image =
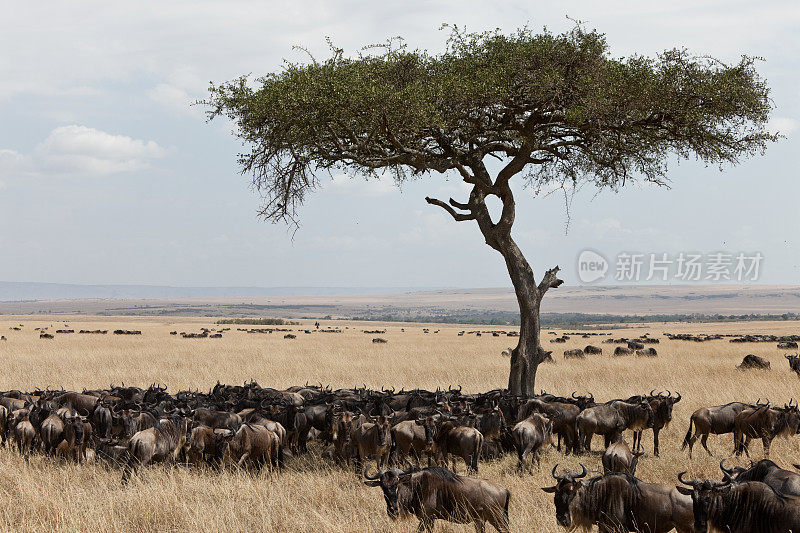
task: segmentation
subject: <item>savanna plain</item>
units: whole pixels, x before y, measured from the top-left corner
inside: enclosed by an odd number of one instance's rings
[[[338,327],[343,333],[298,333],[297,339],[284,339],[282,334],[254,334],[238,331],[236,324],[220,339],[186,339],[168,334],[172,331],[199,331],[201,327],[217,327],[212,319],[179,319],[3,316],[0,321],[2,367],[0,390],[57,387],[78,390],[122,384],[146,387],[152,383],[166,384],[170,392],[188,388],[206,391],[218,381],[237,385],[254,378],[260,385],[281,388],[308,382],[343,387],[428,388],[462,386],[465,394],[505,387],[509,362],[500,352],[516,339],[486,335],[458,335],[458,331],[509,329],[500,327],[323,321],[323,327]],[[0,529],[7,531],[414,531],[417,519],[390,521],[380,489],[366,487],[356,472],[322,458],[320,445],[310,444],[310,454],[290,459],[284,472],[257,474],[171,465],[147,466],[127,487],[120,483],[120,471],[98,464],[61,463],[35,454],[27,463],[10,445],[0,450]],[[783,335],[800,333],[800,323],[787,321],[712,324],[643,324],[613,331],[613,337],[647,334],[660,339],[657,358],[610,356],[612,345],[574,335],[564,344],[549,344],[550,335],[544,332],[544,348],[554,350],[555,363],[540,366],[536,387],[560,395],[591,392],[600,401],[658,390],[680,391],[684,398],[675,406],[673,422],[661,434],[661,458],[652,457],[652,431],[642,440],[648,452],[640,462],[636,475],[646,481],[675,484],[677,472],[688,470],[691,476],[720,478],[719,459],[732,454],[732,436],[711,436],[708,443],[715,455],[709,458],[698,444],[691,461],[681,447],[691,413],[698,407],[768,398],[776,405],[800,398],[800,382],[774,343],[730,343],[726,338],[701,343],[666,339],[662,333],[769,333]],[[513,454],[497,461],[480,463],[480,476],[501,484],[511,491],[510,523],[513,531],[562,531],[555,521],[552,497],[539,489],[552,484],[551,467],[578,468],[579,461],[596,470],[601,468],[599,453],[569,458],[549,448],[531,474],[519,475]],[[50,327],[52,332],[67,323],[72,329],[139,329],[142,336],[68,334],[40,340],[36,327]],[[770,458],[785,468],[800,460],[800,436],[774,441]],[[750,352],[771,361],[771,371],[739,371],[734,367]],[[590,344],[602,346],[605,354],[590,356],[585,360],[564,360],[562,351]],[[386,344],[374,344],[364,329],[385,329]],[[437,523],[437,531],[473,531],[472,526]],[[751,452],[755,460],[762,456],[761,443],[754,443]],[[314,326],[285,326],[296,330]],[[22,323],[21,331],[10,330]]]

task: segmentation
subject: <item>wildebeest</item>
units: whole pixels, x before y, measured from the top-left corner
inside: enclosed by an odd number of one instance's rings
[[[177,459],[185,443],[188,426],[188,419],[180,417],[162,418],[155,427],[139,431],[133,435],[128,444],[129,457],[124,469],[122,479],[124,484],[130,477],[132,472],[136,472],[140,466],[144,466],[152,462],[159,462]]]
[[[627,347],[631,349],[632,350],[639,350],[644,349],[644,344],[641,342],[632,340],[627,342]]]
[[[226,430],[216,442],[216,459],[221,462],[226,457],[240,468],[248,464],[254,465],[259,472],[265,464],[272,468],[280,468],[281,464],[280,457],[280,443],[277,435],[261,425],[245,423],[240,426],[237,431]]]
[[[486,480],[460,476],[445,468],[436,466],[420,469],[412,466],[405,470],[396,469],[382,470],[372,476],[364,470],[365,485],[382,489],[387,508],[387,513],[393,519],[405,515],[412,514],[419,518],[419,531],[433,531],[434,521],[439,519],[457,523],[473,523],[477,532],[483,533],[486,521],[501,533],[509,533],[509,523],[508,512],[510,500],[510,491],[501,486]]]
[[[605,451],[602,458],[602,462],[604,469],[604,474],[615,473],[627,473],[635,477],[635,472],[639,459],[645,452],[641,445],[637,451],[632,452],[625,440],[621,438],[610,445]]]
[[[13,419],[10,429],[12,432],[18,448],[19,453],[27,457],[33,449],[34,444],[36,437],[36,431],[33,425],[29,419],[29,415],[27,413],[23,414],[20,414],[18,418]]]
[[[728,476],[722,482],[709,479],[703,480],[695,479],[686,481],[683,476],[687,472],[681,472],[677,477],[684,486],[675,487],[683,494],[691,496],[692,501],[695,531],[702,532],[709,530],[733,533],[782,533],[800,530],[800,498],[778,494],[768,485],[759,481],[735,482]]]
[[[585,355],[583,351],[579,348],[574,348],[576,349],[572,349],[564,351],[564,358],[581,358],[581,359],[585,358]]]
[[[375,458],[379,468],[383,466],[388,460],[389,454],[391,450],[391,438],[389,422],[386,417],[381,415],[372,422],[363,422],[353,427],[351,431],[351,440],[358,453],[358,458],[362,465],[371,457]]]
[[[682,445],[682,449],[689,448],[689,456],[691,459],[692,449],[694,444],[700,436],[702,445],[709,455],[713,455],[708,447],[707,442],[709,434],[722,434],[733,433],[735,418],[750,405],[740,402],[732,402],[724,405],[701,408],[697,410],[691,415],[689,427]]]
[[[514,443],[518,457],[518,467],[521,472],[529,457],[531,458],[531,465],[533,461],[540,462],[542,448],[544,445],[551,444],[553,429],[553,422],[544,416],[534,413],[528,418],[519,422],[513,427],[512,432],[514,439]]]
[[[644,482],[628,474],[611,474],[584,480],[588,470],[582,465],[582,472],[556,474],[557,464],[551,473],[557,481],[557,485],[541,488],[546,492],[554,494],[556,518],[560,525],[571,530],[582,528],[587,530],[596,524],[600,532],[632,532],[665,533],[674,529],[681,533],[693,533],[692,500],[683,495],[674,487]]]
[[[602,348],[591,345],[587,345],[584,349],[585,354],[597,355],[601,355],[602,353]]]
[[[746,408],[737,415],[734,421],[734,444],[736,455],[740,455],[744,451],[749,457],[749,447],[751,439],[756,438],[762,439],[765,459],[769,457],[770,445],[772,440],[777,437],[786,437],[797,434],[800,427],[800,412],[797,405],[791,405],[791,399],[790,403],[782,408],[774,408],[767,405],[756,407]]]
[[[794,341],[788,341],[784,342],[781,342],[777,344],[777,348],[780,349],[798,349],[798,343]]]
[[[725,459],[720,460],[720,469],[735,482],[755,481],[759,481],[767,484],[775,491],[785,495],[800,497],[800,475],[796,472],[783,469],[769,459],[763,459],[753,464],[748,468],[740,467],[726,468],[724,464]]]
[[[613,355],[615,356],[619,356],[632,355],[634,351],[630,348],[619,346],[617,346],[614,350]]]
[[[790,369],[796,373],[800,378],[800,356],[798,353],[793,355],[785,355],[785,356],[789,363]]]
[[[674,397],[670,390],[665,395],[662,391],[655,395],[655,390],[651,390],[649,396],[635,396],[626,400],[630,403],[637,401],[644,400],[648,402],[653,410],[654,416],[653,424],[652,428],[654,436],[654,455],[659,457],[659,435],[660,431],[668,426],[672,419],[673,406],[682,399],[681,393],[677,393]]]
[[[484,438],[480,431],[472,427],[459,425],[450,420],[442,420],[437,428],[435,439],[435,449],[443,464],[447,465],[448,456],[453,454],[452,462],[454,472],[456,468],[456,457],[462,457],[469,471],[478,472],[478,460],[483,446]]]
[[[377,337],[372,339],[372,342],[376,344],[383,344],[388,343],[388,340],[383,338]]]
[[[433,454],[435,423],[433,417],[429,416],[419,419],[402,421],[391,428],[392,441],[399,456],[399,460],[405,460],[411,455],[413,455],[418,464],[424,453],[428,458],[428,465],[430,466]]]
[[[637,356],[656,357],[658,355],[656,349],[652,347],[649,347],[645,349],[637,349],[635,353],[636,353]]]
[[[735,368],[742,370],[754,369],[759,370],[770,370],[770,362],[763,358],[752,354],[747,354],[743,359],[742,363]]]
[[[576,420],[576,432],[580,447],[591,452],[591,441],[594,434],[604,435],[605,441],[606,448],[621,435],[624,430],[629,429],[634,430],[634,446],[638,444],[637,434],[641,430],[652,427],[654,418],[653,411],[649,403],[643,400],[636,403],[628,403],[622,400],[613,400],[603,404],[587,408],[580,413]]]

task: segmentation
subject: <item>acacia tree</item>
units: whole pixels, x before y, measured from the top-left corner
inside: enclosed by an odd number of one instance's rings
[[[517,206],[510,182],[517,180],[536,190],[546,185],[617,190],[637,180],[666,186],[669,160],[695,158],[707,164],[737,164],[741,158],[765,151],[767,143],[776,139],[765,127],[772,106],[767,85],[754,69],[755,58],[743,57],[735,65],[693,55],[682,49],[668,50],[655,57],[612,58],[603,34],[577,27],[561,34],[520,30],[513,34],[452,32],[444,52],[437,55],[392,44],[348,58],[333,46],[330,59],[299,64],[287,63],[280,71],[265,75],[251,84],[247,76],[209,88],[209,117],[226,116],[235,122],[237,135],[249,150],[238,157],[242,172],[250,176],[263,202],[259,214],[266,220],[298,224],[298,210],[310,192],[320,186],[319,174],[334,169],[377,179],[392,179],[399,184],[416,175],[455,173],[472,188],[467,199],[424,199],[447,212],[457,222],[475,223],[488,245],[503,257],[518,300],[521,324],[518,346],[512,351],[508,390],[515,395],[533,395],[537,367],[545,357],[540,338],[540,304],[547,291],[562,284],[558,266],[545,271],[539,280],[511,235]],[[494,195],[502,204],[501,214],[493,219],[485,200]]]

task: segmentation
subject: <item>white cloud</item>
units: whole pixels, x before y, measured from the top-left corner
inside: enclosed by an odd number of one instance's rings
[[[777,133],[786,136],[790,135],[800,127],[800,123],[795,119],[786,117],[772,117],[767,124],[767,130],[772,133]]]
[[[147,141],[136,139],[123,135],[116,135],[85,126],[70,125],[55,128],[44,141],[37,146],[34,153],[36,163],[43,173],[80,174],[98,176],[138,170],[148,167],[151,161],[166,156],[166,150],[153,141]]]
[[[173,85],[162,83],[147,91],[147,96],[152,100],[175,114],[201,116],[202,114],[202,108],[198,106],[193,106],[192,103],[198,99],[191,97],[187,91]]]
[[[335,175],[327,185],[327,189],[334,194],[355,197],[372,197],[385,196],[393,193],[397,191],[397,187],[391,178],[387,176],[377,179],[365,179],[361,177],[352,177],[346,174],[341,173]],[[322,186],[326,186],[325,181]]]

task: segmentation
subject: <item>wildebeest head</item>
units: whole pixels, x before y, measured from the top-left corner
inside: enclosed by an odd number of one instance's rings
[[[408,469],[404,470],[393,468],[386,470],[382,470],[371,476],[366,468],[362,474],[365,479],[364,484],[373,487],[381,487],[387,507],[387,512],[390,518],[395,519],[400,516],[401,509],[398,501],[401,490],[401,480],[409,476],[418,469],[411,464]]]
[[[332,441],[339,441],[345,444],[350,441],[350,429],[351,431],[353,416],[347,411],[343,411],[336,415],[332,424],[331,437]]]
[[[544,487],[541,489],[545,492],[554,494],[554,501],[557,521],[564,527],[570,528],[572,521],[570,506],[578,491],[583,485],[581,479],[585,477],[588,472],[585,466],[581,463],[582,472],[578,473],[574,473],[566,471],[561,474],[555,474],[559,464],[556,464],[552,471],[553,478],[557,480],[557,484],[550,487]]]
[[[427,417],[415,419],[415,423],[423,427],[425,438],[426,445],[430,447],[433,445],[435,438],[435,430],[436,428],[434,418],[431,416],[425,416]]]
[[[708,530],[708,522],[711,509],[714,502],[720,493],[730,488],[732,480],[728,474],[723,471],[725,476],[726,480],[721,482],[709,479],[703,480],[696,479],[690,480],[686,480],[682,477],[686,474],[685,470],[678,475],[679,480],[684,486],[677,485],[676,489],[682,494],[691,496],[692,500],[694,517],[694,529],[698,532],[704,532]]]
[[[388,420],[386,416],[380,415],[375,421],[376,434],[377,444],[380,446],[389,446],[388,438],[389,430],[390,429]]]

